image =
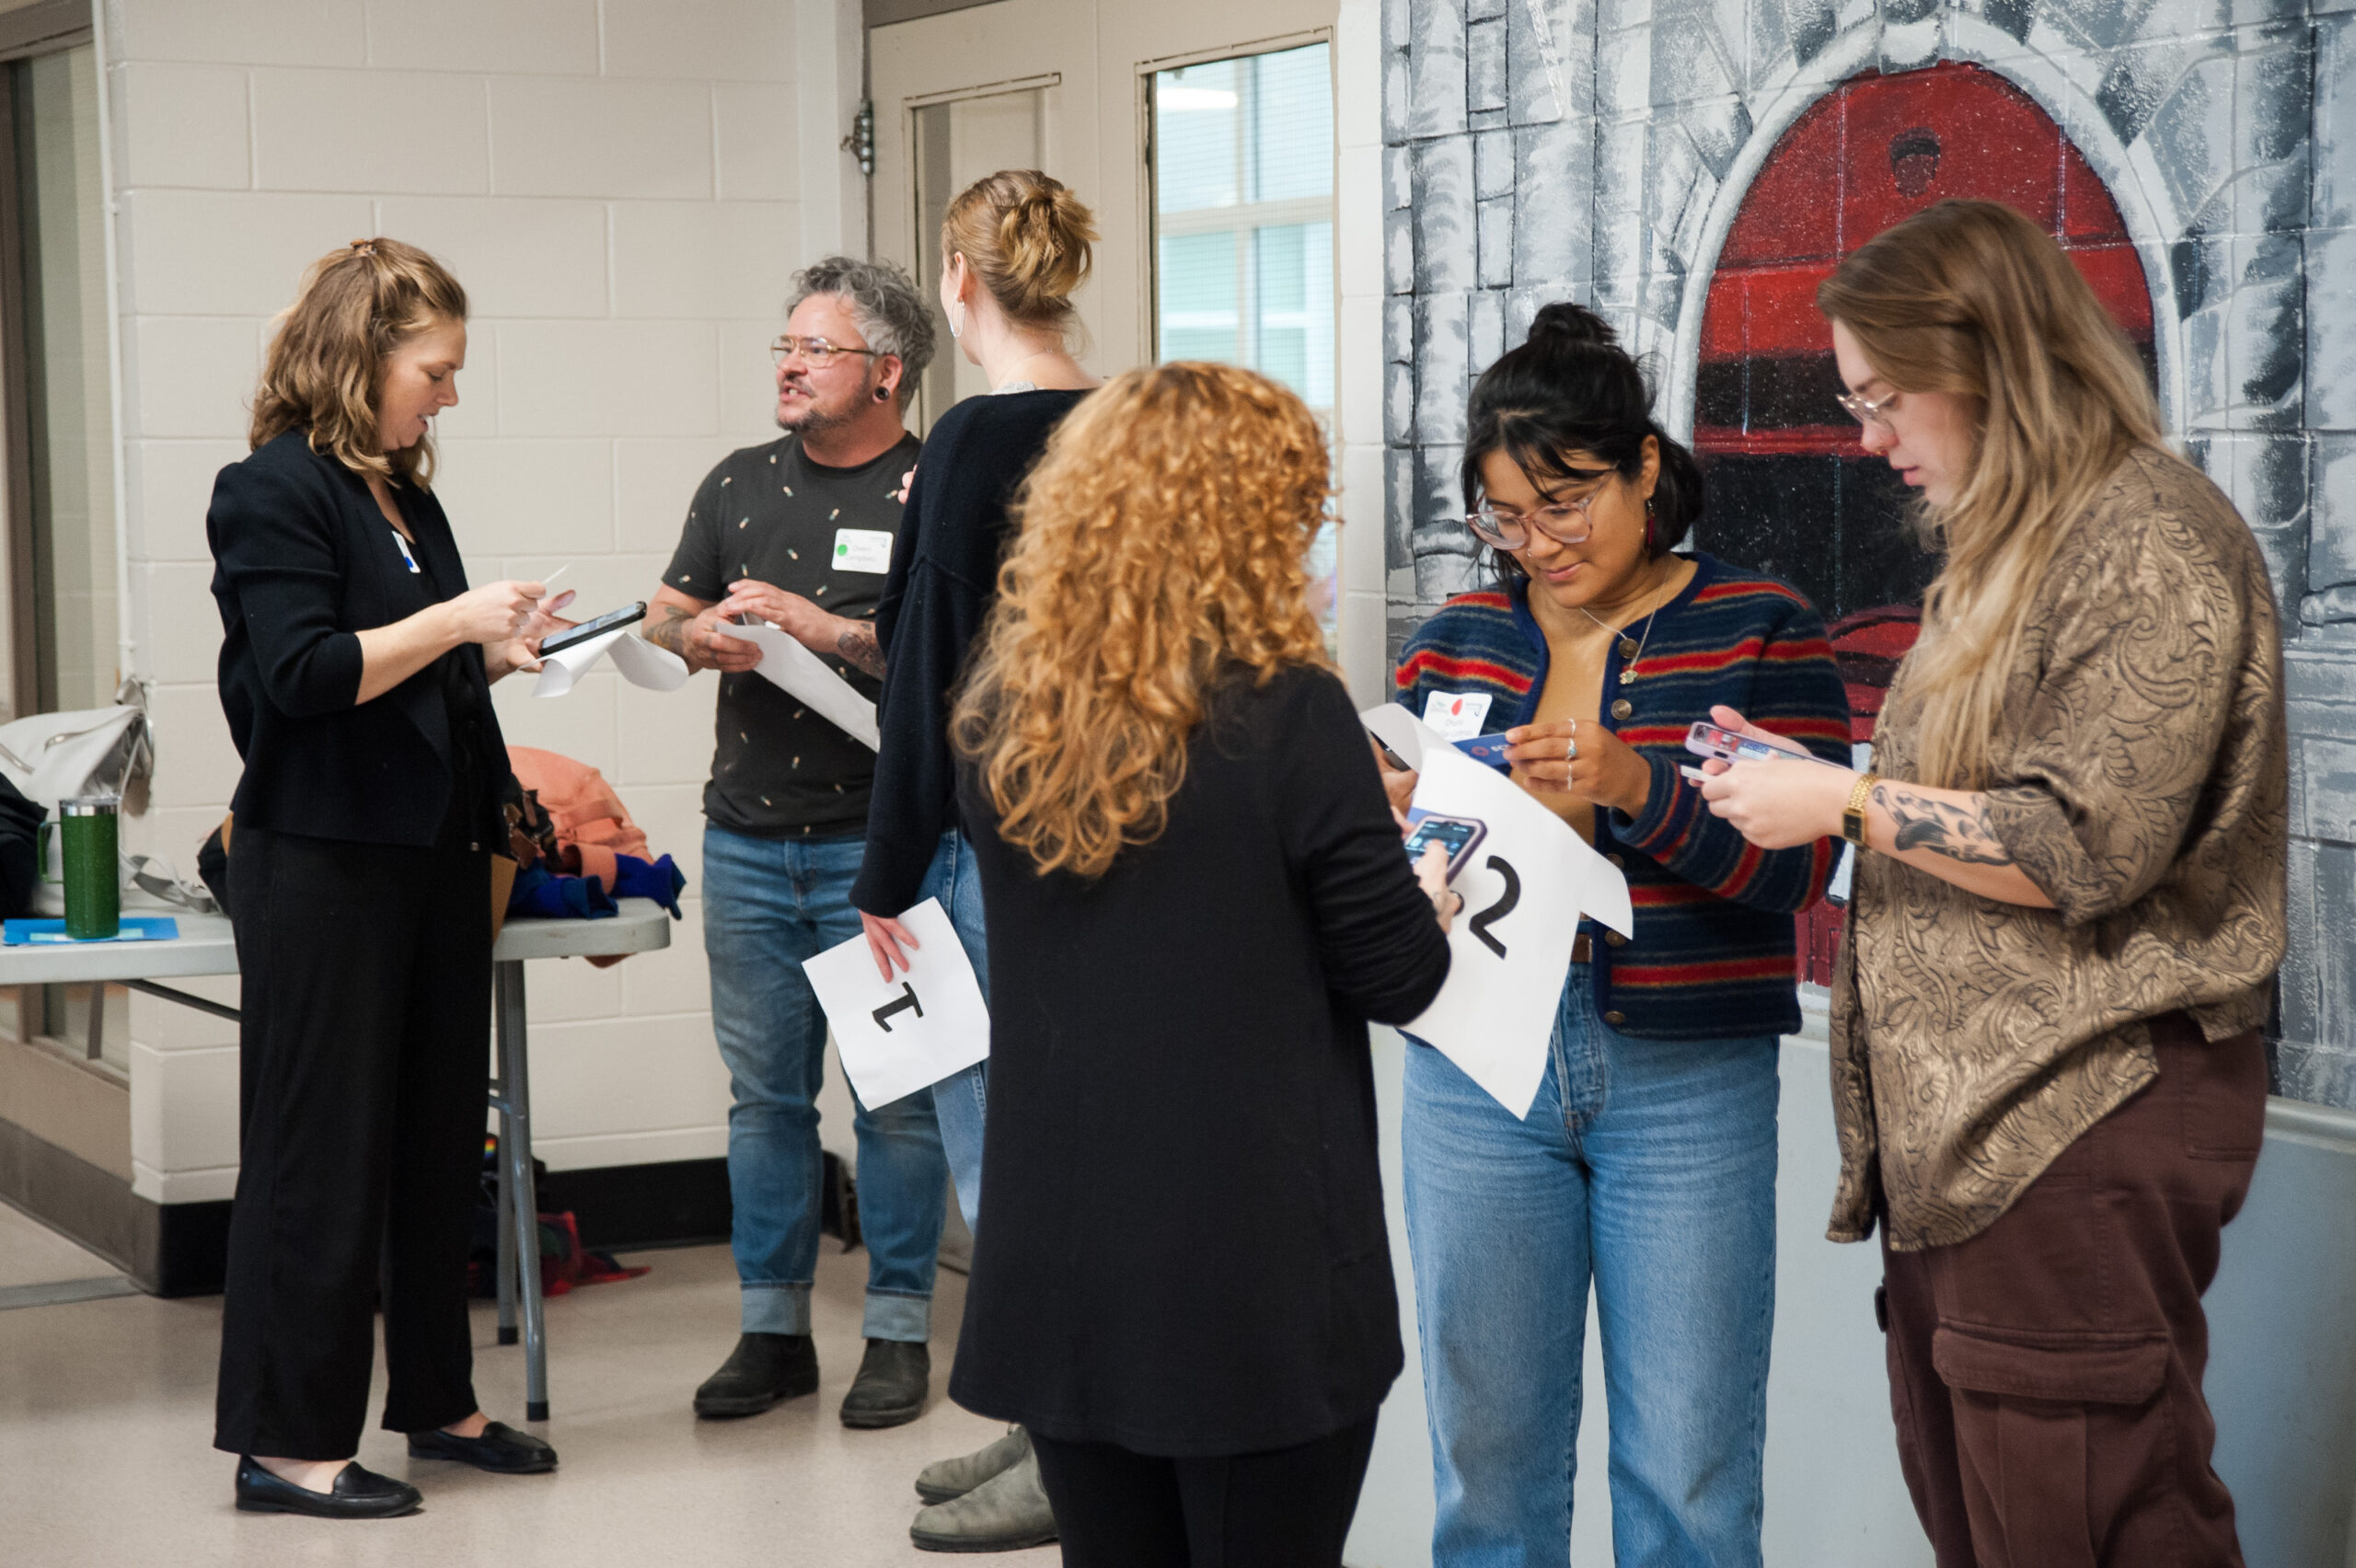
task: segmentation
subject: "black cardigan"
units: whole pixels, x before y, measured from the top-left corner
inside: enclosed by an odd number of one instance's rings
[[[217,476],[206,527],[216,567],[212,585],[225,629],[217,669],[221,700],[245,767],[232,804],[239,824],[352,842],[431,847],[443,824],[456,774],[439,660],[371,702],[357,702],[363,661],[357,632],[392,624],[437,602],[433,581],[465,591],[464,566],[442,507],[429,490],[395,487],[423,572],[413,573],[364,480],[333,458],[310,450],[305,432],[283,433]],[[483,766],[493,787],[506,775],[505,755],[479,646],[466,643],[448,656],[475,690],[483,732]],[[480,841],[501,845],[494,788],[487,791]]]
[[[872,787],[864,858],[849,902],[869,914],[895,917],[913,904],[942,834],[954,825],[955,762],[947,739],[950,697],[990,607],[1010,526],[1007,508],[1057,424],[1088,393],[1074,389],[972,397],[945,412],[927,436],[876,614],[877,635],[887,662],[879,708],[880,749]]]
[[[1327,672],[1283,672],[1265,689],[1230,686],[1190,746],[1188,770],[1160,838],[1126,850],[1102,880],[1047,874],[996,836],[994,813],[971,767],[961,776],[960,809],[978,858],[988,926],[992,1033],[983,1211],[950,1393],[962,1406],[1063,1440],[1107,1442],[1151,1455],[1196,1456],[1261,1451],[1308,1442],[1372,1415],[1403,1363],[1378,1166],[1378,1128],[1366,1021],[1404,1022],[1429,1006],[1449,969],[1448,943],[1411,871],[1360,723],[1340,682]]]

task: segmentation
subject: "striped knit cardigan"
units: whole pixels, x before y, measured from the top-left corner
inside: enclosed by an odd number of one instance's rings
[[[1839,847],[1830,839],[1780,851],[1760,851],[1715,814],[1679,767],[1699,762],[1683,745],[1690,725],[1719,703],[1844,767],[1850,760],[1849,705],[1820,617],[1801,594],[1780,581],[1735,570],[1702,553],[1692,582],[1654,616],[1648,640],[1640,621],[1625,634],[1645,643],[1631,683],[1623,684],[1621,638],[1607,651],[1604,722],[1651,763],[1653,786],[1644,813],[1634,820],[1613,809],[1597,813],[1596,847],[1626,872],[1635,914],[1633,940],[1581,923],[1596,941],[1590,973],[1598,1011],[1615,1031],[1642,1039],[1694,1040],[1791,1032],[1798,1029],[1794,915],[1822,897]],[[1410,638],[1396,674],[1397,699],[1421,717],[1433,697],[1484,693],[1491,699],[1482,730],[1494,732],[1532,721],[1548,674],[1548,645],[1527,604],[1527,584],[1517,577],[1504,589],[1454,597]]]

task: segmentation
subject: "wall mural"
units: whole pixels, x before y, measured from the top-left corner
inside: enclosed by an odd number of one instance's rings
[[[1456,487],[1469,386],[1550,299],[1575,298],[1597,307],[1655,370],[1665,424],[1692,433],[1714,470],[1702,544],[1801,585],[1833,621],[1865,737],[1934,564],[1901,526],[1902,491],[1832,405],[1828,332],[1811,303],[1814,284],[1840,256],[1903,214],[1949,194],[2003,199],[2050,226],[2146,356],[2169,435],[2231,498],[2264,549],[2286,622],[2292,758],[2292,940],[2270,1035],[2280,1093],[2356,1109],[2356,967],[2343,943],[2356,925],[2356,6],[2350,0],[1383,0],[1386,528],[1392,646],[1478,571]]]

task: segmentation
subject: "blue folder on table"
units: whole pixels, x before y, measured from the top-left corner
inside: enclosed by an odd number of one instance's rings
[[[118,934],[106,938],[77,939],[67,936],[64,918],[10,918],[0,928],[0,946],[84,944],[94,942],[159,941],[176,940],[179,934],[176,919],[168,917],[124,917],[120,920]]]

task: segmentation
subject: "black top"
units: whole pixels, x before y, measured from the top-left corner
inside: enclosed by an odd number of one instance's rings
[[[245,767],[232,804],[240,824],[352,842],[430,847],[439,838],[462,766],[445,680],[471,694],[478,776],[487,781],[476,842],[504,845],[495,797],[508,768],[479,645],[464,644],[370,702],[357,702],[363,663],[357,632],[395,623],[467,588],[464,567],[441,504],[429,491],[396,485],[396,501],[416,540],[406,548],[356,473],[309,448],[305,432],[285,432],[217,475],[206,528],[217,569],[212,584],[225,630],[217,670],[221,700]]]
[[[1088,394],[1075,389],[973,397],[947,410],[930,432],[908,502],[910,524],[899,536],[875,619],[887,666],[879,714],[882,748],[876,765],[863,863],[850,896],[855,907],[879,916],[895,917],[912,905],[942,834],[954,825],[956,770],[947,734],[951,694],[994,598],[1009,526],[1008,507],[1058,421]]]
[[[1403,853],[1359,720],[1331,673],[1297,668],[1257,691],[1240,680],[1224,691],[1194,743],[1161,837],[1126,850],[1102,880],[1047,874],[998,838],[986,790],[968,767],[958,801],[978,859],[988,928],[992,1032],[984,1209],[950,1393],[962,1406],[1057,1437],[1171,1456],[1232,1454],[1299,1445],[1372,1415],[1403,1364],[1378,1167],[1376,1109],[1366,1020],[1404,1022],[1430,1005],[1449,972],[1449,947]]]
[[[902,475],[917,462],[921,444],[910,434],[876,459],[853,467],[832,467],[812,461],[795,434],[733,453],[711,470],[695,495],[676,551],[662,581],[682,594],[707,603],[727,597],[728,584],[747,577],[800,595],[832,613],[859,618],[871,614],[879,599],[903,510],[896,497]],[[876,754],[755,671],[721,675],[712,771],[703,797],[708,820],[729,831],[763,837],[855,836],[864,828]],[[877,697],[879,683],[838,657],[826,652],[820,657],[864,696]]]

